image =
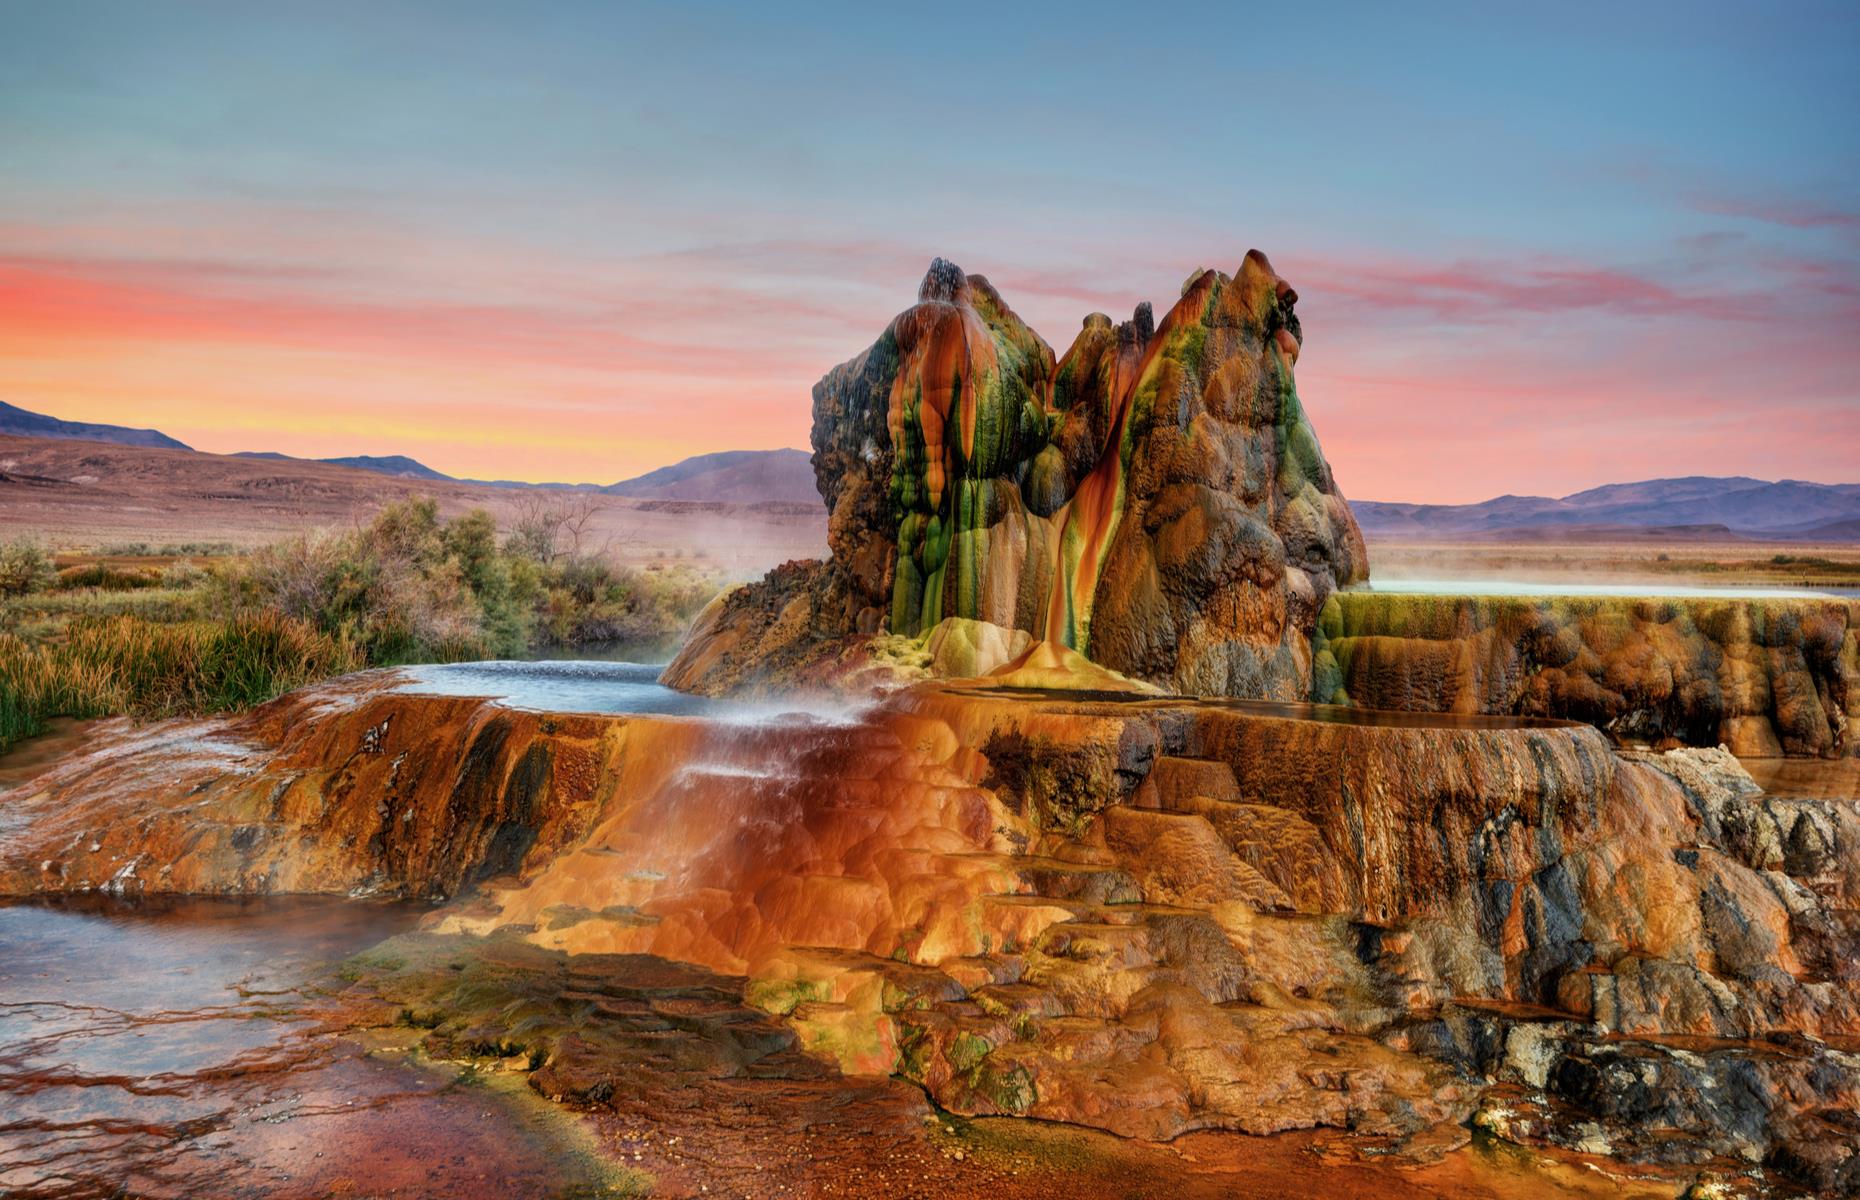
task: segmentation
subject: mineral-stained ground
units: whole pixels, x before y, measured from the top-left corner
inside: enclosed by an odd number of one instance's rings
[[[333,1039],[452,1089],[496,1082],[482,1180],[445,1185],[455,1193],[892,1196],[1436,1196],[1860,1194],[1860,804],[1849,771],[1860,686],[1855,606],[1833,601],[1421,597],[1368,594],[1365,547],[1298,397],[1293,370],[1305,340],[1293,288],[1255,251],[1232,273],[1195,271],[1163,319],[1091,317],[1058,357],[984,279],[937,260],[912,306],[814,390],[814,470],[829,513],[830,559],[787,564],[708,607],[663,680],[723,700],[683,715],[566,713],[417,690],[387,671],[299,691],[237,719],[91,727],[84,751],[16,774],[0,799],[0,898],[322,895],[428,901],[434,911],[272,1002],[305,1038]],[[209,1157],[230,1195],[361,1194],[420,1166],[404,1137],[379,1138],[375,1169],[279,1168],[250,1144],[260,1125],[230,1116],[171,1139]],[[237,1070],[89,1073],[64,1061],[66,1030],[6,1042],[0,1084],[38,1102],[69,1086],[84,1128],[139,1120],[138,1101],[94,1102],[157,1075],[208,1088]],[[0,1124],[0,1182],[48,1198],[88,1155],[56,1104],[30,1126]],[[519,1099],[561,1123],[498,1158]],[[16,1001],[35,1013],[91,1003],[70,975]],[[598,1165],[575,1180],[533,1175],[562,1146],[582,1147]],[[434,1100],[435,1141],[469,1114]],[[112,1022],[162,1022],[125,995]]]
[[[1493,1144],[1592,1155],[1614,1172],[1694,1177],[1852,1189],[1860,1079],[1853,801],[1767,794],[1723,751],[1618,752],[1591,726],[1155,696],[1142,690],[1026,691],[989,684],[920,684],[860,708],[742,720],[541,714],[467,698],[407,694],[378,674],[290,696],[243,720],[121,728],[106,751],[68,761],[8,796],[0,842],[0,893],[326,892],[460,898],[348,963],[333,1025],[412,1030],[427,1057],[519,1072],[535,1091],[652,1143],[667,1188],[740,1179],[705,1158],[745,1153],[730,1137],[761,1129],[796,1180],[813,1150],[852,1171],[824,1112],[951,1171],[1043,1170],[1050,1136],[1081,1162],[1175,1163],[1197,1131],[1300,1135],[1286,1164],[1404,1162],[1404,1171],[1494,1170]],[[958,1118],[1033,1117],[1117,1135],[1121,1142]],[[1215,1139],[1206,1161],[1289,1151]]]

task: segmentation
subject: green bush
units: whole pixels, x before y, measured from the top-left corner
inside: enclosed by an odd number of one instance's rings
[[[17,538],[0,544],[0,596],[17,596],[44,590],[51,585],[55,577],[52,557],[37,541],[25,538]]]
[[[569,646],[615,640],[649,640],[681,633],[696,612],[717,592],[716,582],[686,568],[633,570],[598,559],[577,556],[544,571],[538,640],[550,645]]]
[[[434,501],[412,499],[387,506],[369,525],[349,532],[323,532],[278,542],[222,567],[215,575],[216,600],[229,612],[272,608],[356,645],[370,663],[383,664],[492,656],[519,651],[523,644],[497,645],[487,636],[485,613],[438,519]]]
[[[582,504],[563,518],[550,509],[532,529],[519,522],[501,542],[495,519],[480,509],[444,522],[431,499],[391,504],[364,526],[296,537],[201,568],[184,559],[162,566],[80,565],[55,576],[50,555],[26,540],[0,546],[0,749],[39,730],[49,716],[165,716],[241,709],[301,685],[371,665],[520,656],[538,646],[567,646],[619,639],[662,639],[679,633],[716,590],[716,581],[687,567],[635,570],[577,551],[591,508]]]
[[[373,665],[521,656],[537,646],[568,646],[619,639],[663,638],[679,633],[716,590],[716,582],[690,569],[634,571],[591,555],[560,552],[554,542],[522,523],[500,544],[495,518],[480,509],[443,522],[433,500],[409,500],[387,506],[368,525],[351,531],[305,536],[272,545],[216,570],[216,596],[226,612],[271,607],[355,644]]]
[[[241,549],[232,542],[200,542],[172,543],[157,545],[146,542],[117,543],[105,546],[96,553],[103,557],[222,557],[238,554]]]

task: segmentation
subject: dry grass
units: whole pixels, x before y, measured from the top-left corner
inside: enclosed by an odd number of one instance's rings
[[[307,683],[358,669],[364,663],[353,645],[321,633],[308,623],[272,611],[239,614],[225,621],[152,622],[135,616],[89,617],[72,621],[60,642],[36,646],[16,636],[0,633],[0,749],[42,730],[45,721],[58,716],[87,717],[116,714],[158,717],[244,709]]]

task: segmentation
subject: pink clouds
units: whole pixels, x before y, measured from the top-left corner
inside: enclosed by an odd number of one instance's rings
[[[1473,322],[1513,320],[1519,314],[1598,312],[1653,316],[1701,317],[1713,320],[1747,320],[1752,315],[1739,296],[1704,291],[1686,292],[1643,274],[1617,268],[1549,260],[1508,261],[1460,261],[1442,265],[1402,262],[1320,262],[1299,270],[1301,294],[1312,293],[1364,303],[1385,311],[1414,311],[1439,320]]]
[[[210,449],[281,448],[307,453],[411,453],[452,474],[605,481],[709,449],[806,444],[812,381],[868,344],[889,318],[912,301],[922,267],[937,250],[982,273],[1062,352],[1087,310],[1124,314],[1143,295],[1132,279],[1176,280],[1197,262],[1142,238],[1089,246],[1091,258],[1065,265],[1026,247],[988,252],[863,238],[703,242],[683,249],[590,261],[533,246],[425,239],[413,231],[371,230],[364,254],[207,258],[180,252],[146,259],[107,251],[117,239],[13,225],[0,230],[0,396],[62,415],[157,425]],[[1859,459],[1860,357],[1849,334],[1860,307],[1860,276],[1846,259],[1788,253],[1741,235],[1628,262],[1533,254],[1430,259],[1280,250],[1273,260],[1300,291],[1309,338],[1299,384],[1346,492],[1365,499],[1472,500],[1503,491],[1562,493],[1616,479],[1678,473],[1765,473],[1841,479]]]
[[[1701,212],[1780,225],[1796,229],[1819,230],[1860,231],[1860,213],[1784,198],[1738,198],[1719,196],[1701,196],[1694,199],[1694,206]]]
[[[1860,326],[1860,269],[1837,253],[1815,258],[1741,237],[1715,240],[1708,254],[1683,244],[1634,264],[1538,256],[1457,260],[1449,264],[1367,258],[1285,259],[1280,267],[1300,290],[1310,338],[1299,365],[1300,389],[1346,492],[1362,498],[1471,501],[1507,492],[1561,495],[1598,483],[1675,474],[1749,474],[1849,481],[1860,462]]]

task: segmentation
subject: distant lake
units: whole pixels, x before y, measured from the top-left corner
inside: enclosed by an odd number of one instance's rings
[[[1540,582],[1512,579],[1374,579],[1368,590],[1379,593],[1404,594],[1514,596],[1607,596],[1665,598],[1860,599],[1860,588],[1809,588],[1667,584]]]

